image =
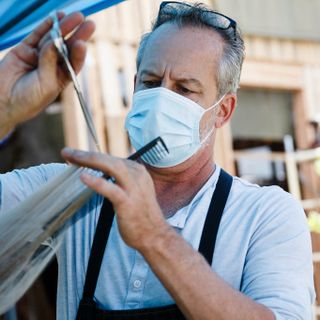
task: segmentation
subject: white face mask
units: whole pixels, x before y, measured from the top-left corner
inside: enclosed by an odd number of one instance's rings
[[[182,163],[194,155],[200,148],[206,139],[210,136],[214,129],[214,125],[204,139],[200,142],[200,122],[204,114],[219,105],[224,96],[216,103],[212,107],[205,109],[193,101],[163,87],[159,87],[150,89],[139,91],[133,95],[133,106],[126,119],[125,126],[128,131],[130,140],[134,148],[137,150],[160,135],[169,149],[169,154],[153,166],[161,168],[171,167]]]

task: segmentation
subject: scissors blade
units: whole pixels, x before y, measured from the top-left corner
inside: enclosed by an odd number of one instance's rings
[[[56,13],[51,15],[53,22],[53,27],[50,32],[51,37],[56,48],[59,53],[63,59],[74,86],[84,117],[90,133],[98,150],[101,151],[96,132],[92,116],[87,104],[82,93],[79,83],[77,79],[76,74],[70,62],[68,55],[68,50],[63,38],[61,32],[58,19]]]

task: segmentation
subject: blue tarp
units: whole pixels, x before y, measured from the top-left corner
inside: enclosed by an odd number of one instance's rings
[[[64,11],[66,14],[77,11],[81,11],[86,16],[116,4],[125,0],[0,0],[0,50],[10,47],[17,43],[22,39],[53,11],[55,10],[60,11]]]

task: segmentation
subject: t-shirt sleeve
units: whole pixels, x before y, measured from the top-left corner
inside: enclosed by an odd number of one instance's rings
[[[41,165],[24,169],[15,170],[11,172],[3,174],[0,174],[0,216],[4,214],[14,207],[20,202],[24,200],[29,196],[35,192],[41,187],[48,181],[52,178],[66,169],[67,165],[65,164],[49,164],[45,165]]]
[[[262,189],[260,215],[254,232],[251,238],[243,272],[241,291],[255,301],[264,305],[272,310],[277,320],[288,319],[292,320],[299,319],[307,320],[312,319],[312,306],[315,298],[313,280],[312,252],[310,234],[306,221],[305,214],[300,204],[289,194],[276,187]]]

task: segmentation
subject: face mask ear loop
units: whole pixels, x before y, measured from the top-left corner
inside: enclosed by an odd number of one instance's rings
[[[226,95],[225,93],[216,103],[209,108],[205,110],[202,116],[207,112],[212,110],[219,106],[221,102],[224,98]],[[215,128],[214,125],[212,128],[207,134],[204,139],[200,142],[202,146],[206,141],[209,137],[210,137],[213,132]]]
[[[211,110],[215,108],[220,105],[220,104],[226,95],[225,93],[216,103],[204,111],[205,114],[206,112]]]

